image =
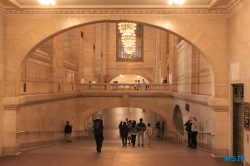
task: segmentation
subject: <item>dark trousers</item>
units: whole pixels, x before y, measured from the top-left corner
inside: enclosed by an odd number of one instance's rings
[[[101,152],[102,145],[103,139],[103,133],[99,134],[95,134],[96,146],[97,152]]]
[[[127,145],[127,136],[122,136],[122,142],[123,146]]]
[[[196,138],[198,133],[199,132],[195,131],[193,133],[192,131],[191,138],[192,141],[191,142],[191,147],[196,148],[197,148],[197,142]]]
[[[136,135],[130,135],[132,136],[131,140],[134,147],[135,145],[136,139]]]
[[[188,147],[191,147],[192,143],[192,133],[190,132],[188,132]]]

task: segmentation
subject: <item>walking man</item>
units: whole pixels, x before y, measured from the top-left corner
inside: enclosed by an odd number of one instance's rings
[[[104,126],[104,122],[101,118],[101,115],[99,114],[97,114],[97,116],[95,120],[93,122],[93,130],[95,138],[96,144],[96,149],[98,153],[101,153],[101,150],[104,137],[103,136],[103,129],[105,125]]]
[[[140,118],[140,123],[137,124],[138,138],[138,147],[140,147],[140,137],[142,141],[142,148],[144,144],[144,133],[146,129],[146,125],[142,122],[143,120],[144,119]]]

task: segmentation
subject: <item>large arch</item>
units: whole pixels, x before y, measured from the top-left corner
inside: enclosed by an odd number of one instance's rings
[[[151,104],[144,102],[134,101],[127,105],[127,106],[121,103],[117,102],[113,102],[101,103],[92,107],[89,108],[83,112],[79,115],[80,121],[80,122],[84,123],[87,118],[91,115],[101,110],[112,108],[123,107],[141,108],[147,110],[154,112],[158,114],[164,118],[168,123],[168,124],[172,124],[172,116],[174,115],[169,114],[169,112],[163,110],[163,109],[152,104]],[[80,124],[78,124],[81,126],[84,126]]]
[[[226,50],[226,26],[224,26],[225,18],[223,15],[205,16],[204,14],[202,17],[186,15],[156,15],[140,14],[142,15],[134,14],[104,14],[82,15],[75,15],[36,15],[36,17],[26,17],[26,15],[22,15],[17,18],[13,15],[9,15],[7,21],[7,29],[6,36],[7,40],[11,36],[17,35],[17,37],[7,42],[5,73],[5,96],[18,96],[18,85],[21,75],[20,73],[22,66],[32,52],[47,39],[68,30],[76,27],[99,22],[110,22],[127,21],[139,23],[169,31],[179,36],[180,36],[199,49],[205,56],[206,61],[208,62],[211,73],[212,83],[212,96],[219,98],[227,98],[227,82],[228,72]],[[217,29],[209,29],[211,26],[220,27],[219,35]],[[206,20],[210,21],[207,26],[204,26]],[[17,27],[23,30],[20,32],[16,31]]]

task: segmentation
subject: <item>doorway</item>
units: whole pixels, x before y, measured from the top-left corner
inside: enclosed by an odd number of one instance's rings
[[[244,85],[242,84],[235,84],[237,85],[233,85],[233,155],[236,156],[240,155],[244,155],[244,147],[243,143],[244,143],[243,137],[244,121],[243,107],[244,97]]]

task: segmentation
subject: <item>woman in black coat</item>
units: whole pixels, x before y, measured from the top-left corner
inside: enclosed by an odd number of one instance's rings
[[[127,125],[126,126],[126,122],[123,122],[123,124],[120,130],[122,138],[122,142],[123,146],[127,146],[127,138],[129,129]]]

